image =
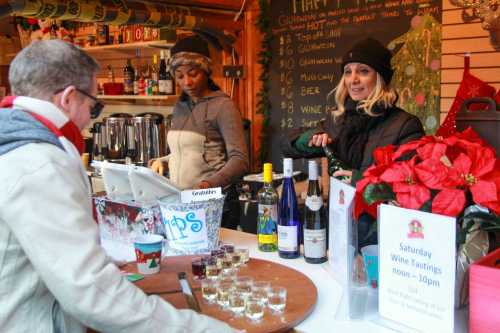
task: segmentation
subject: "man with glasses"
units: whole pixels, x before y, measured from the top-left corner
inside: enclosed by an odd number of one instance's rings
[[[122,276],[119,269],[109,260],[98,242],[98,229],[93,220],[88,180],[80,159],[83,148],[83,140],[80,132],[93,118],[98,116],[104,105],[95,98],[97,91],[96,74],[99,68],[95,60],[73,45],[57,40],[34,42],[19,53],[10,65],[9,80],[15,98],[9,100],[10,107],[0,109],[0,182],[2,186],[0,193],[0,332],[85,332],[85,326],[104,332],[234,332],[228,325],[190,310],[178,310],[157,296],[147,296]]]

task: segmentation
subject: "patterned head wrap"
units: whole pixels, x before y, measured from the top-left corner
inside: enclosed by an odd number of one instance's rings
[[[171,74],[174,75],[175,70],[180,66],[184,66],[184,65],[197,67],[206,72],[209,77],[212,73],[212,63],[211,59],[199,53],[189,52],[178,52],[171,56],[168,62],[170,69]]]
[[[184,65],[197,67],[206,72],[209,77],[212,72],[212,63],[207,42],[203,38],[198,35],[193,35],[180,40],[171,48],[171,57],[169,61],[170,69],[172,76],[177,68]]]

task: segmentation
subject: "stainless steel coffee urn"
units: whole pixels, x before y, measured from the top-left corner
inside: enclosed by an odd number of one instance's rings
[[[102,122],[95,122],[90,130],[89,130],[92,135],[92,160],[101,161],[106,159],[107,144],[106,141],[106,125]]]
[[[122,113],[118,113],[103,119],[103,122],[96,122],[90,130],[93,137],[93,160],[107,160],[111,162],[118,163],[136,164],[146,166],[151,159],[163,156],[167,154],[166,143],[166,126],[164,117],[160,114],[154,113],[144,113],[133,116]]]
[[[105,118],[106,132],[106,140],[107,150],[106,159],[111,162],[115,162],[122,163],[125,161],[127,145],[127,124],[128,116],[117,115]]]
[[[134,162],[137,164],[146,166],[149,160],[165,155],[164,142],[165,138],[164,133],[163,117],[161,114],[151,113],[143,113],[131,118],[128,125],[133,127],[133,130],[129,128],[129,133],[133,133],[134,137],[133,143],[129,140],[129,144],[133,144],[135,146],[136,154]]]

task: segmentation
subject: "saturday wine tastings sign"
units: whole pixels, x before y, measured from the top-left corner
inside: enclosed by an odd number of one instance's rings
[[[379,263],[380,267],[379,278],[379,312],[381,316],[417,330],[425,332],[453,332],[454,315],[455,257],[456,222],[454,218],[386,205],[382,205],[379,209]]]

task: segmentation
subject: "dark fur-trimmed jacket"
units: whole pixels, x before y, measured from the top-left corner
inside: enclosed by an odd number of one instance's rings
[[[396,146],[419,138],[425,135],[423,127],[419,119],[415,116],[408,113],[397,107],[390,107],[384,111],[383,120],[370,130],[366,144],[364,148],[362,162],[359,170],[353,170],[353,183],[360,177],[362,172],[368,168],[373,162],[373,152],[376,148],[386,146],[391,144]],[[315,147],[308,147],[307,151],[303,149],[299,150],[295,144],[298,139],[307,142],[315,134],[325,132],[334,140],[338,136],[346,114],[344,114],[333,121],[333,116],[329,115],[321,122],[317,128],[311,129],[300,128],[289,132],[287,136],[282,139],[281,145],[282,151],[285,157],[300,158],[313,158],[325,156],[322,150]]]

